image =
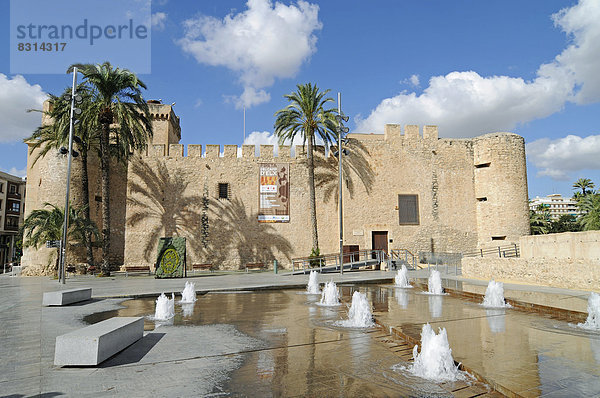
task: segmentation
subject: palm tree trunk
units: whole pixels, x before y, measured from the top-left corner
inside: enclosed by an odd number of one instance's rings
[[[110,247],[110,192],[110,175],[109,164],[110,160],[109,145],[109,124],[105,123],[103,125],[100,142],[101,156],[102,184],[101,182],[102,198],[102,264],[101,266],[103,275],[107,276],[110,275],[110,265],[109,261]]]
[[[308,142],[308,162],[309,184],[309,191],[311,224],[312,230],[313,250],[319,250],[316,208],[315,181],[314,170],[313,143],[313,137],[309,135]]]
[[[85,219],[89,222],[91,221],[90,211],[89,190],[88,161],[88,157],[87,148],[80,148],[81,153],[82,167],[82,187],[83,195],[84,215]],[[86,261],[90,266],[94,264],[93,250],[92,243],[92,235],[91,231],[85,232],[86,257]]]

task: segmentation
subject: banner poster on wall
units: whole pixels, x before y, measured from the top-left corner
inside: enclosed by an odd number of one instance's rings
[[[290,200],[289,195],[290,191],[289,184],[289,163],[259,163],[259,201],[258,222],[290,222],[289,203]]]

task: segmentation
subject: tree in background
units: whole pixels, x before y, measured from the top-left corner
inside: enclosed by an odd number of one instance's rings
[[[577,220],[577,216],[570,214],[562,214],[557,220],[552,220],[549,233],[575,232],[581,231],[581,227]]]
[[[23,228],[23,246],[38,248],[46,243],[46,241],[61,240],[63,231],[64,213],[64,209],[49,203],[44,203],[44,207],[50,207],[50,209],[37,209],[32,211],[24,221]],[[95,224],[84,216],[84,209],[71,206],[69,208],[69,226],[67,234],[66,244],[73,246],[79,244],[83,245],[88,234],[98,238],[98,230]],[[59,256],[57,255],[54,271],[58,271],[58,266]]]
[[[600,230],[600,193],[589,193],[583,197],[579,200],[578,205],[582,213],[579,217],[579,222],[583,230]]]
[[[581,196],[586,196],[587,194],[592,192],[592,190],[595,186],[593,182],[589,179],[585,178],[579,178],[573,185],[574,190],[575,189],[581,189]],[[578,196],[580,195],[575,195]]]
[[[530,227],[532,235],[546,234],[551,231],[552,223],[551,217],[548,206],[543,204],[537,206],[536,211],[532,210],[530,212]]]
[[[71,105],[71,88],[66,88],[60,96],[49,94],[50,108],[43,113],[51,119],[53,123],[39,126],[34,133],[23,141],[31,144],[30,154],[39,149],[37,156],[33,159],[33,165],[41,158],[46,156],[51,150],[58,151],[60,147],[68,147]],[[77,122],[74,126],[74,146],[81,156],[82,168],[82,208],[84,217],[91,222],[90,212],[88,166],[88,153],[93,148],[98,151],[99,126],[97,117],[93,117],[93,113],[87,109],[91,104],[91,94],[84,86],[79,85],[76,92],[83,100],[76,106],[83,111],[77,118]],[[92,233],[89,231],[85,237],[86,255],[86,262],[90,265],[94,264]]]
[[[318,232],[317,228],[314,159],[313,153],[317,137],[323,140],[326,147],[337,139],[337,131],[335,117],[338,111],[333,108],[324,108],[328,102],[333,102],[332,98],[326,96],[330,90],[320,91],[315,84],[297,84],[297,91],[284,96],[291,104],[276,112],[276,120],[274,125],[275,133],[279,140],[280,146],[286,142],[292,142],[296,136],[301,136],[303,144],[307,146],[309,183],[310,212],[313,244],[312,254],[319,255]]]
[[[108,62],[101,64],[74,64],[69,69],[70,73],[75,66],[84,76],[82,84],[91,94],[91,104],[83,110],[90,113],[87,117],[95,117],[100,128],[99,141],[102,180],[102,275],[110,276],[110,265],[109,260],[110,248],[110,158],[115,157],[119,160],[128,161],[130,154],[134,151],[143,149],[152,136],[152,125],[148,106],[142,95],[141,90],[148,87],[132,72],[126,69],[115,68]]]

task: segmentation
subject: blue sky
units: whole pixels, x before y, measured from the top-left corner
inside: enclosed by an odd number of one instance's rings
[[[497,131],[511,131],[524,136],[527,144],[529,197],[557,193],[571,195],[573,181],[584,176],[600,184],[600,123],[600,3],[596,0],[565,1],[549,0],[458,1],[382,0],[375,2],[347,0],[271,2],[267,0],[235,1],[231,0],[193,1],[160,0],[152,3],[152,73],[140,75],[149,88],[145,94],[148,99],[162,99],[164,103],[176,102],[175,110],[181,118],[183,144],[241,144],[243,140],[242,106],[246,105],[246,143],[273,142],[273,114],[287,104],[282,96],[294,90],[297,83],[313,82],[335,94],[341,91],[343,111],[350,116],[350,131],[381,133],[385,123],[438,125],[440,136],[466,138]],[[67,74],[11,74],[9,58],[9,0],[0,0],[0,51],[7,56],[0,57],[0,170],[22,175],[26,165],[26,147],[21,140],[39,124],[39,113],[24,113],[27,108],[39,108],[45,93],[59,93],[72,82]],[[56,0],[66,5],[71,0]]]

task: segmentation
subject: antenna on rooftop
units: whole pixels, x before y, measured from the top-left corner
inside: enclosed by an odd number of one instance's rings
[[[243,110],[243,140],[242,145],[244,144],[245,140],[245,136],[246,118],[246,108],[244,105]]]

